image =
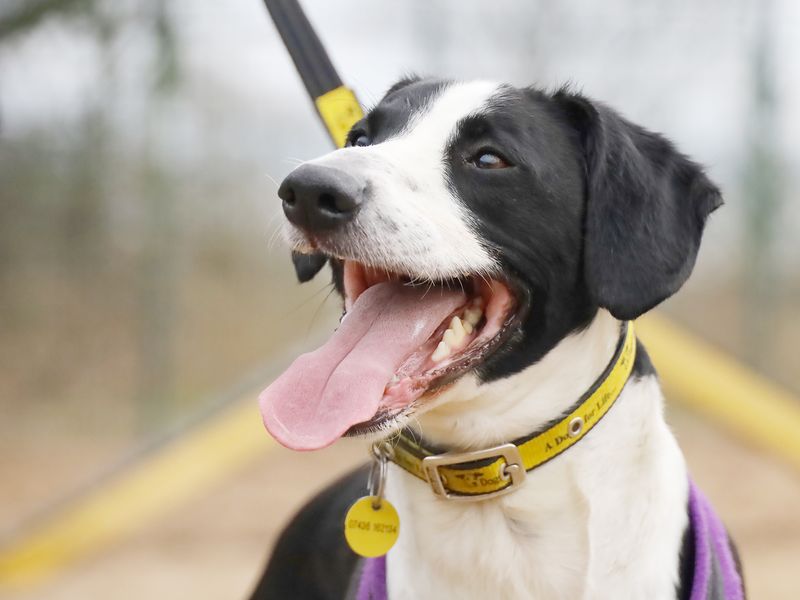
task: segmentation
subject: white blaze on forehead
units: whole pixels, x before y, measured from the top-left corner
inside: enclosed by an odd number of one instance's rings
[[[339,248],[347,248],[344,257],[425,278],[440,279],[493,271],[497,264],[487,250],[487,243],[480,239],[473,216],[448,183],[446,151],[460,121],[466,117],[480,112],[500,89],[497,83],[479,82],[449,84],[396,135],[373,146],[338,150],[312,162],[334,166],[364,179],[372,193],[357,217],[356,226],[340,240]]]
[[[383,217],[389,217],[407,233],[408,239],[402,241],[402,245],[409,249],[421,271],[435,277],[446,277],[493,270],[495,263],[478,235],[473,216],[451,188],[447,179],[446,151],[460,121],[466,117],[480,112],[498,91],[498,84],[489,82],[454,83],[447,87],[396,136],[367,150],[392,167],[387,177],[381,177],[374,197]]]
[[[441,152],[453,133],[458,122],[467,116],[481,111],[492,97],[496,95],[502,87],[497,83],[485,81],[476,81],[463,83],[454,83],[447,85],[439,95],[435,96],[427,107],[413,118],[398,138],[408,138],[423,136],[436,143]]]
[[[451,83],[423,109],[412,116],[408,124],[397,134],[382,143],[368,149],[379,156],[384,157],[394,165],[400,166],[414,179],[432,178],[424,182],[434,187],[446,183],[444,167],[446,148],[456,132],[458,123],[466,117],[480,112],[499,88],[498,84],[487,82]]]

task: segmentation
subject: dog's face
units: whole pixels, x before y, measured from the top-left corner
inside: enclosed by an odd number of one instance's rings
[[[275,437],[294,448],[323,447],[342,434],[390,426],[398,417],[423,408],[427,397],[471,371],[484,382],[515,373],[534,363],[567,334],[588,324],[600,306],[623,320],[638,316],[677,290],[692,269],[706,216],[720,204],[719,193],[698,167],[676,152],[665,139],[636,127],[603,106],[564,91],[553,94],[484,82],[462,83],[409,78],[396,84],[349,134],[347,147],[304,164],[288,176],[279,191],[288,221],[287,230],[301,280],[308,279],[328,260],[346,307],[344,323],[326,346],[302,358],[261,397],[266,424]]]

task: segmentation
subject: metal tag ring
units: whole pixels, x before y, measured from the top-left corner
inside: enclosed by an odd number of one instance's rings
[[[373,506],[376,510],[380,508],[382,500],[384,496],[385,486],[388,470],[388,457],[381,444],[375,444],[372,448],[373,461],[371,466],[367,485],[369,494],[376,498]]]

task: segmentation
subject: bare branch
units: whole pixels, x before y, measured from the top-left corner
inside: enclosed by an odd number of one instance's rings
[[[23,0],[15,3],[11,8],[0,10],[0,42],[16,34],[22,33],[37,25],[42,19],[58,13],[73,12],[88,12],[95,5],[95,0]]]

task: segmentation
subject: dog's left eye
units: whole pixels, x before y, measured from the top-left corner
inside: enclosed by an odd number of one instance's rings
[[[484,150],[477,153],[471,161],[473,165],[481,169],[497,169],[508,168],[510,165],[504,158],[492,152]]]

